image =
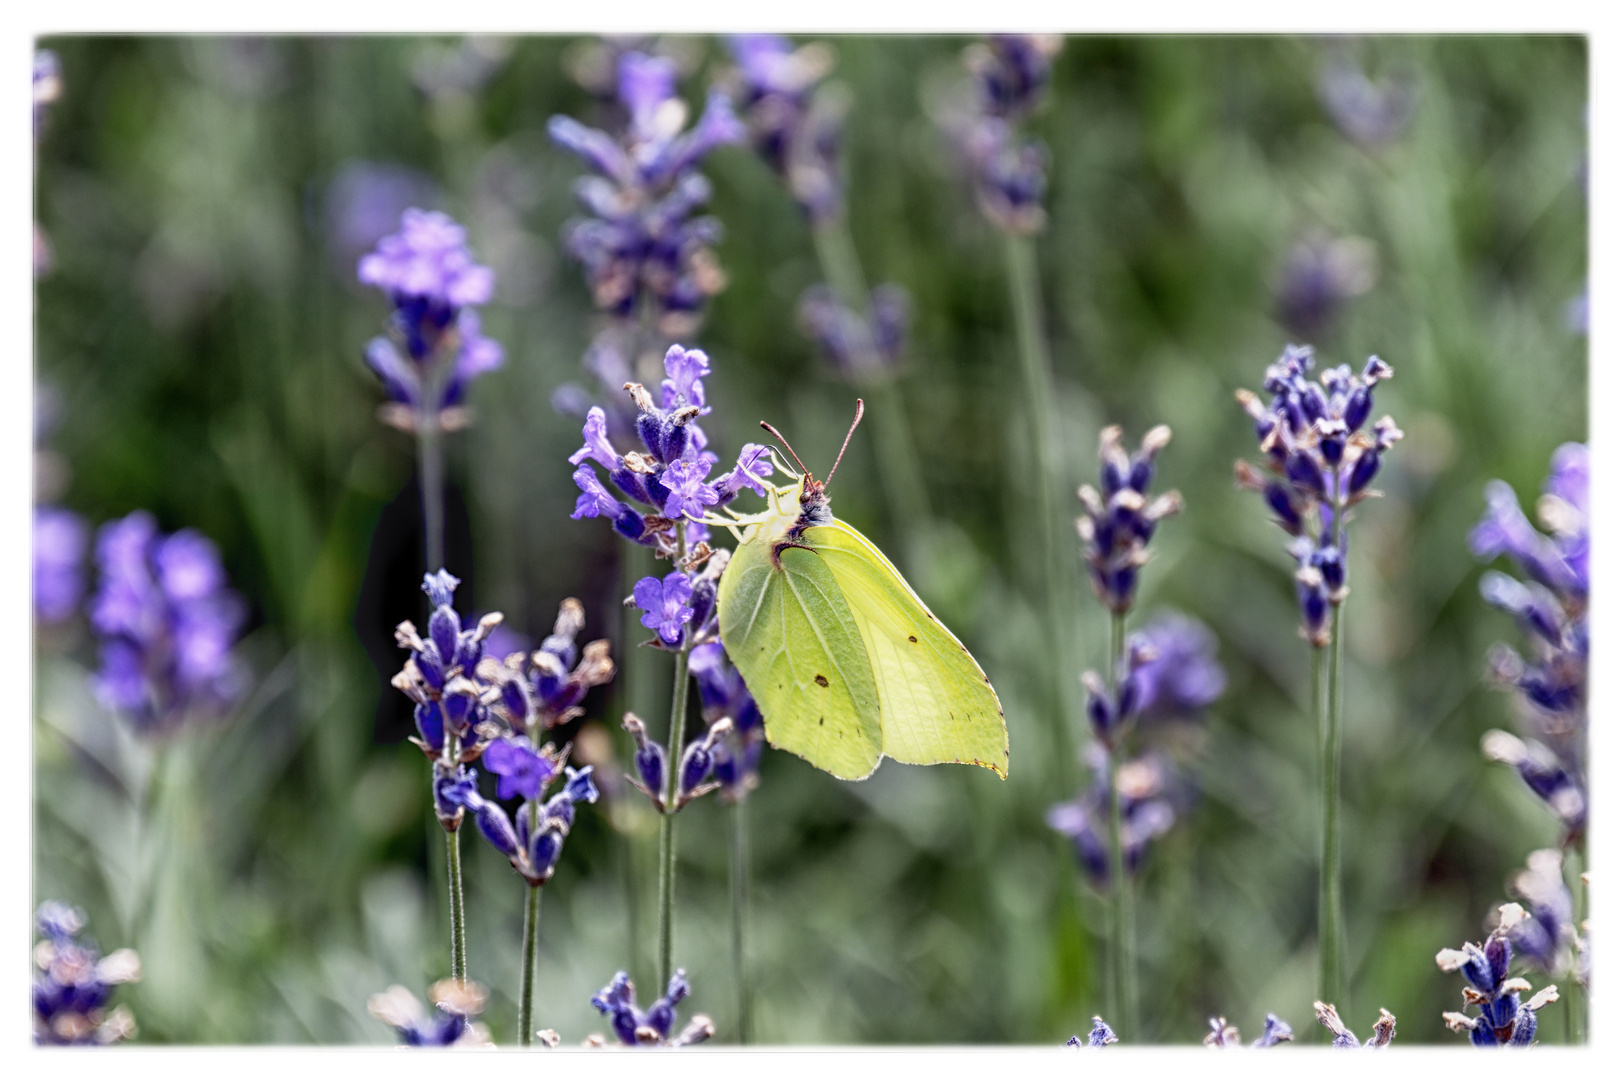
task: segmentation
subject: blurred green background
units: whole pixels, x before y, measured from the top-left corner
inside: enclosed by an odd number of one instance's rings
[[[254,614],[242,645],[256,689],[229,720],[150,747],[101,711],[84,684],[96,654],[84,622],[37,637],[34,896],[81,904],[103,948],[137,947],[147,979],[123,991],[148,1042],[392,1042],[365,999],[395,981],[420,993],[448,970],[442,857],[422,755],[373,719],[386,686],[360,643],[356,612],[374,528],[414,479],[410,441],[374,418],[381,395],[360,354],[387,312],[331,229],[332,181],[355,160],[409,166],[498,276],[484,329],[507,349],[506,366],[474,386],[475,425],[448,441],[471,542],[459,600],[538,640],[566,595],[586,601],[589,637],[620,637],[618,548],[603,521],[570,521],[579,423],[548,404],[562,383],[590,384],[579,363],[593,326],[587,289],[558,240],[581,165],[545,138],[551,114],[601,120],[600,105],[567,74],[578,40],[61,38],[40,42],[60,54],[64,85],[38,152],[36,214],[54,253],[36,292],[36,372],[59,417],[44,443],[72,468],[61,501],[97,524],[140,507],[213,537]],[[1291,335],[1276,319],[1275,287],[1292,247],[1311,233],[1368,240],[1375,277],[1313,340],[1324,365],[1383,356],[1397,372],[1376,401],[1406,432],[1353,530],[1344,819],[1352,997],[1340,1012],[1360,1034],[1386,1006],[1403,1042],[1453,1042],[1438,1014],[1459,1005],[1459,980],[1435,970],[1435,951],[1475,939],[1529,850],[1555,842],[1556,826],[1509,771],[1482,762],[1479,735],[1510,722],[1510,702],[1482,685],[1485,650],[1515,629],[1480,600],[1466,540],[1490,476],[1508,479],[1529,506],[1558,443],[1586,438],[1586,341],[1568,311],[1586,283],[1586,43],[1579,38],[1088,38],[1067,39],[1046,106],[1028,125],[1050,149],[1049,229],[1037,239],[1068,491],[1093,475],[1099,427],[1172,425],[1159,483],[1182,490],[1187,509],[1160,530],[1132,625],[1162,607],[1190,611],[1217,631],[1230,685],[1178,758],[1200,794],[1173,831],[1154,845],[1137,888],[1145,1039],[1194,1043],[1220,1013],[1254,1038],[1267,1011],[1313,1029],[1316,747],[1284,538],[1230,469],[1256,448],[1232,390],[1254,386]],[[835,492],[837,512],[891,553],[991,675],[1011,729],[1011,772],[886,764],[866,783],[844,783],[770,750],[750,810],[755,875],[750,943],[760,1041],[804,1043],[1059,1042],[1101,1009],[1100,904],[1042,815],[1056,801],[1041,703],[1052,693],[1033,546],[1032,459],[999,239],[978,213],[930,105],[962,70],[960,37],[850,37],[831,40],[854,101],[845,139],[851,226],[869,280],[902,283],[915,301],[910,363],[897,384],[936,516],[962,532],[928,563],[883,497],[872,432],[859,431]],[[771,418],[810,463],[832,461],[855,397],[793,327],[798,294],[820,277],[805,221],[763,163],[737,146],[707,160],[728,283],[694,341],[713,357],[708,430],[724,458]],[[587,999],[624,967],[653,998],[654,817],[645,807],[607,800],[584,810],[542,907],[537,1018],[572,1043],[604,1026]],[[676,956],[725,1041],[733,1028],[725,807],[704,799],[681,816]],[[465,842],[471,975],[493,989],[486,1018],[499,1042],[512,1039],[523,887],[503,858],[473,834]],[[1407,131],[1380,150],[1349,142],[1324,113],[1316,83],[1344,53],[1369,72],[1409,72],[1417,99]],[[690,102],[731,62],[719,40],[684,39]],[[1077,671],[1103,664],[1105,614],[1079,591]],[[612,721],[625,701],[615,686],[594,693],[588,718]],[[1547,1011],[1542,1040],[1561,1042],[1560,1005]]]

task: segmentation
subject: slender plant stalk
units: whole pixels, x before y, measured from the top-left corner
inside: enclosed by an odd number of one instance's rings
[[[1119,732],[1116,741],[1111,747],[1108,770],[1111,936],[1109,954],[1114,992],[1111,1022],[1119,1024],[1118,1034],[1136,1034],[1136,982],[1134,968],[1134,917],[1131,884],[1127,876],[1123,830],[1122,804],[1118,782],[1118,775],[1123,756],[1123,732]],[[1116,692],[1125,636],[1125,615],[1112,612],[1110,618],[1110,640],[1108,684],[1113,697]]]
[[[1573,1046],[1586,1043],[1588,996],[1576,979],[1576,942],[1572,968],[1568,973],[1562,993],[1566,1006],[1566,1026],[1567,1042]],[[1572,898],[1572,923],[1576,933],[1582,934],[1581,927],[1585,917],[1585,891],[1582,880],[1586,862],[1585,839],[1580,839],[1571,846],[1570,851],[1563,851],[1563,871],[1569,893]]]
[[[522,1047],[531,1045],[534,1030],[533,1015],[533,1001],[538,933],[538,925],[542,886],[527,885],[528,893],[524,922],[518,1042]],[[532,814],[539,808],[532,802]]]
[[[675,818],[674,803],[677,796],[687,700],[688,652],[685,647],[675,654],[675,669],[666,764],[665,810],[661,823],[660,854],[659,933],[659,964],[661,993],[668,983],[672,972],[672,941],[674,890],[676,871]]]
[[[446,832],[448,877],[452,931],[452,977],[460,983],[466,982],[467,970],[465,923],[459,837],[460,829]]]
[[[1075,655],[1069,611],[1074,599],[1072,568],[1058,540],[1062,528],[1056,495],[1062,481],[1056,457],[1056,439],[1053,413],[1054,387],[1044,333],[1035,246],[1030,238],[1005,234],[1004,245],[1010,291],[1037,468],[1034,480],[1043,586],[1042,591],[1049,632],[1055,694],[1051,724],[1052,754],[1061,792],[1069,793],[1075,784],[1075,753],[1070,725],[1075,703],[1071,684],[1076,681],[1071,672]]]
[[[417,429],[417,440],[421,497],[423,507],[426,567],[430,574],[444,567],[444,475],[441,436],[437,418],[425,411],[419,418]]]
[[[878,473],[889,505],[895,509],[897,520],[909,530],[922,529],[932,518],[918,453],[911,438],[905,411],[892,380],[883,376],[878,358],[872,355],[873,343],[868,330],[855,345],[865,353],[859,366],[874,376],[861,380],[875,421],[873,425],[885,465]],[[839,302],[864,319],[864,326],[872,330],[867,321],[870,310],[869,292],[846,220],[840,217],[812,228],[812,235],[823,276]]]
[[[745,952],[745,934],[748,905],[748,853],[746,815],[747,800],[741,796],[732,809],[732,849],[731,853],[732,917],[732,955],[737,1003],[738,1040],[740,1044],[749,1044],[752,1040],[751,996]]]
[[[1343,959],[1343,934],[1339,786],[1341,749],[1343,629],[1344,603],[1335,606],[1332,616],[1332,639],[1328,647],[1315,650],[1315,669],[1327,661],[1328,683],[1321,699],[1315,686],[1316,706],[1321,712],[1321,815],[1319,925],[1319,999],[1328,1003],[1345,1002]]]

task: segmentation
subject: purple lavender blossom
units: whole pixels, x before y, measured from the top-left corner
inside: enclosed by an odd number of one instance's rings
[[[472,811],[478,830],[532,887],[542,887],[554,874],[564,843],[575,822],[574,803],[583,802],[595,803],[600,795],[591,777],[593,766],[577,769],[563,765],[561,755],[550,744],[538,751],[530,749],[528,739],[496,740],[484,749],[487,765],[501,776],[497,797],[523,796],[527,800],[512,817],[499,803],[480,795],[470,773],[458,783],[442,787],[443,800],[460,811]],[[543,803],[540,796],[561,775],[567,779],[562,789]]]
[[[489,268],[476,263],[466,245],[464,229],[443,213],[410,208],[403,213],[399,232],[381,238],[375,250],[359,259],[359,281],[384,289],[395,306],[385,336],[372,339],[365,350],[365,360],[383,382],[392,404],[382,415],[390,424],[413,432],[429,417],[443,427],[457,426],[459,414],[446,412],[463,404],[468,386],[479,375],[502,366],[502,346],[482,335],[479,317],[471,308],[491,300],[495,277]]]
[[[828,285],[817,284],[807,288],[799,302],[798,317],[802,328],[817,346],[824,359],[835,371],[859,384],[878,382],[894,376],[900,369],[911,317],[911,298],[901,286],[886,283],[877,287],[870,293],[867,315],[859,314],[840,302]]]
[[[1525,909],[1518,905],[1504,905],[1501,913],[1508,913],[1507,930],[1511,943],[1530,963],[1551,976],[1560,977],[1568,973],[1574,961],[1572,945],[1580,939],[1575,923],[1573,899],[1562,877],[1562,851],[1552,848],[1535,851],[1528,856],[1526,868],[1517,874],[1512,883],[1512,891],[1528,902]]]
[[[421,1003],[413,993],[403,986],[393,985],[387,991],[373,995],[368,1001],[368,1013],[394,1028],[403,1046],[436,1047],[461,1046],[483,1047],[494,1045],[485,1026],[470,1019],[483,1011],[488,996],[486,990],[476,983],[446,978],[430,987],[429,998],[437,1012],[433,1015],[426,1014]],[[556,1045],[556,1036],[553,1032],[551,1043]]]
[[[844,209],[839,158],[846,96],[831,90],[819,91],[818,84],[832,67],[832,55],[825,45],[814,43],[796,50],[787,40],[774,34],[734,35],[729,41],[738,66],[740,108],[754,149],[774,171],[815,226],[838,218]]]
[[[83,518],[69,510],[53,506],[35,506],[33,522],[33,588],[35,617],[42,623],[58,623],[70,618],[77,609],[85,587],[84,558],[88,544],[89,529]]]
[[[1074,1035],[1066,1042],[1067,1047],[1077,1049],[1089,1048],[1094,1049],[1099,1049],[1119,1041],[1115,1033],[1103,1020],[1100,1016],[1093,1016],[1092,1021],[1092,1027],[1086,1041]]]
[[[677,1047],[696,1044],[714,1036],[714,1023],[704,1014],[695,1015],[684,1028],[673,1036],[676,1006],[690,994],[684,970],[678,969],[670,978],[665,994],[643,1011],[637,1007],[635,988],[626,972],[617,972],[611,983],[591,998],[592,1005],[608,1018],[615,1037],[620,1044],[628,1046],[662,1046]],[[594,1036],[587,1042],[601,1045],[604,1041],[601,1036]]]
[[[91,622],[101,642],[102,667],[93,683],[102,703],[128,717],[139,730],[150,733],[169,730],[190,716],[217,715],[231,706],[244,690],[244,673],[230,649],[247,614],[242,598],[228,588],[214,544],[190,529],[161,537],[150,513],[138,511],[101,527],[95,556],[101,575],[99,589],[91,604]]]
[[[1229,1049],[1242,1048],[1246,1046],[1237,1027],[1229,1024],[1224,1017],[1209,1018],[1210,1031],[1203,1040],[1203,1045],[1217,1049]],[[1293,1040],[1293,1032],[1289,1024],[1270,1012],[1266,1017],[1263,1031],[1259,1038],[1249,1045],[1253,1048],[1268,1048]]]
[[[1533,989],[1525,979],[1509,977],[1509,968],[1514,952],[1511,942],[1512,931],[1525,914],[1518,905],[1508,904],[1501,907],[1500,923],[1481,946],[1465,942],[1461,950],[1443,949],[1436,956],[1437,966],[1444,972],[1459,971],[1468,984],[1463,991],[1465,1004],[1476,1007],[1478,1014],[1475,1018],[1462,1013],[1446,1012],[1442,1017],[1451,1031],[1469,1033],[1472,1045],[1480,1047],[1533,1045],[1537,1030],[1537,1010],[1560,998],[1553,983],[1523,1002],[1520,995]]]
[[[1129,876],[1140,866],[1151,841],[1171,829],[1177,814],[1169,794],[1169,766],[1160,755],[1152,753],[1124,763],[1116,772],[1116,783],[1121,796],[1123,857]],[[1108,887],[1111,875],[1109,858],[1110,764],[1108,752],[1098,743],[1090,743],[1088,753],[1094,783],[1074,799],[1051,807],[1046,815],[1048,826],[1072,838],[1081,867],[1100,890]]]
[[[1524,583],[1494,570],[1483,575],[1480,585],[1484,600],[1512,615],[1526,636],[1526,655],[1500,643],[1490,653],[1490,679],[1497,685],[1517,692],[1528,741],[1496,730],[1484,738],[1483,749],[1490,758],[1516,767],[1530,789],[1554,811],[1567,828],[1567,840],[1575,839],[1586,827],[1588,798],[1586,773],[1587,739],[1589,484],[1588,450],[1583,444],[1567,443],[1555,450],[1537,512],[1549,535],[1536,530],[1522,512],[1513,490],[1502,481],[1491,481],[1487,490],[1488,511],[1468,538],[1472,552],[1484,560],[1506,555],[1532,580]]]
[[[49,106],[59,98],[62,90],[62,82],[59,57],[52,51],[43,49],[35,51],[32,70],[32,125],[36,172],[38,165],[38,150],[49,116]],[[53,262],[50,242],[43,229],[36,221],[33,226],[32,261],[34,275],[37,279],[48,273]]]
[[[141,979],[141,963],[135,951],[126,948],[102,957],[94,944],[77,939],[84,927],[83,912],[56,901],[45,901],[36,912],[36,924],[45,938],[34,947],[33,958],[37,969],[32,984],[33,1037],[35,1045],[106,1045],[132,1037],[135,1033],[134,1019],[127,1008],[121,1005],[108,1011],[114,986]]]
[[[1151,620],[1129,645],[1129,656],[1140,658],[1131,675],[1137,715],[1145,719],[1186,717],[1197,713],[1213,703],[1222,693],[1226,685],[1226,673],[1216,659],[1217,641],[1212,631],[1197,619],[1170,611]]]
[[[644,299],[655,311],[660,331],[673,335],[693,331],[705,300],[725,284],[710,249],[721,234],[715,219],[690,217],[710,197],[710,184],[696,169],[715,147],[740,141],[745,133],[723,92],[713,91],[697,124],[685,132],[686,107],[675,93],[675,66],[667,59],[630,51],[619,55],[619,97],[631,116],[627,131],[619,138],[564,116],[553,116],[547,128],[554,142],[580,157],[595,174],[579,181],[575,192],[590,216],[570,222],[565,229],[565,247],[583,264],[596,307],[618,319],[634,318]]]
[[[1347,301],[1368,292],[1373,287],[1375,278],[1375,248],[1369,241],[1357,237],[1335,238],[1317,232],[1294,244],[1286,258],[1275,285],[1276,316],[1287,331],[1299,338],[1310,339],[1322,336],[1332,325]]]
[[[512,737],[502,737],[491,742],[482,756],[486,769],[499,777],[497,797],[503,799],[518,797],[534,800],[557,774],[559,766],[552,758],[536,751],[524,735]]]
[[[1318,83],[1320,100],[1332,120],[1346,137],[1370,149],[1379,149],[1399,139],[1408,127],[1418,98],[1417,81],[1412,72],[1404,71],[1373,81],[1346,56],[1342,55],[1324,65]]]
[[[731,727],[714,751],[713,774],[722,787],[720,799],[735,804],[758,784],[758,767],[765,743],[764,725],[759,708],[737,669],[728,661],[724,647],[718,640],[695,647],[690,654],[689,668],[698,686],[702,715],[708,727],[724,718],[731,719]]]
[[[1379,472],[1385,453],[1404,435],[1387,415],[1363,431],[1372,414],[1374,386],[1393,375],[1390,366],[1372,355],[1357,377],[1346,364],[1322,372],[1317,384],[1308,377],[1315,363],[1312,347],[1288,345],[1277,361],[1266,369],[1263,386],[1273,399],[1267,404],[1250,390],[1238,390],[1235,397],[1250,416],[1263,454],[1267,473],[1242,460],[1235,463],[1236,484],[1261,493],[1275,520],[1293,539],[1287,548],[1297,560],[1296,585],[1304,635],[1316,649],[1330,643],[1330,611],[1348,596],[1346,529],[1336,529],[1346,510],[1379,493],[1368,487]]]
[[[583,714],[581,706],[591,687],[607,684],[613,677],[616,669],[607,639],[589,641],[582,650],[575,642],[585,625],[584,609],[579,600],[568,598],[561,604],[552,632],[530,656],[523,711],[513,705],[512,691],[503,685],[509,722],[517,730],[543,731],[569,722]]]
[[[1160,520],[1178,512],[1183,504],[1176,490],[1150,500],[1147,489],[1154,476],[1154,459],[1171,439],[1171,428],[1161,424],[1147,432],[1137,453],[1130,457],[1120,445],[1121,429],[1115,425],[1105,428],[1100,435],[1101,491],[1085,484],[1077,492],[1086,512],[1076,520],[1092,585],[1101,602],[1114,614],[1124,614],[1133,604],[1139,570],[1148,557],[1147,547]]]
[[[684,625],[693,618],[693,609],[687,604],[693,594],[693,584],[685,574],[675,570],[664,578],[646,577],[637,582],[634,591],[635,602],[645,613],[640,621],[644,626],[657,631],[661,639],[668,645],[674,646],[681,643]]]
[[[1040,104],[1049,79],[1052,62],[1062,46],[1062,39],[1055,35],[1015,34],[992,34],[982,43],[970,46],[965,52],[964,62],[975,78],[986,113],[1015,121],[1034,111]]]
[[[1316,1001],[1314,1005],[1317,1021],[1333,1033],[1332,1047],[1338,1049],[1360,1049],[1360,1044],[1357,1038],[1342,1022],[1334,1005]],[[1373,1029],[1374,1035],[1362,1044],[1362,1048],[1384,1048],[1391,1043],[1395,1035],[1396,1020],[1393,1014],[1382,1008]]]

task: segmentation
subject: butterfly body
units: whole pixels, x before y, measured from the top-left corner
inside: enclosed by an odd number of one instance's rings
[[[975,763],[1007,776],[1007,731],[999,702],[985,674],[963,646],[931,613],[885,556],[858,531],[833,516],[821,483],[804,475],[795,487],[769,488],[770,510],[738,521],[742,538],[720,582],[718,604],[722,642],[762,710],[768,741],[841,778],[855,780],[870,776],[884,756],[915,764]]]

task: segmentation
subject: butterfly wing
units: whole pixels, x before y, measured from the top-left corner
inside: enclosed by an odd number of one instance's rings
[[[820,556],[800,548],[785,548],[774,567],[766,527],[757,525],[737,548],[719,584],[718,607],[723,645],[761,709],[769,742],[842,779],[862,780],[877,768],[883,750],[878,692],[861,634],[831,570]]]
[[[918,764],[956,762],[983,765],[1006,779],[1008,755],[1007,729],[998,699],[986,676],[964,646],[936,619],[882,552],[852,527],[836,519],[831,525],[808,528],[803,537],[829,571],[860,632],[877,688],[883,733],[882,752],[899,761]]]

